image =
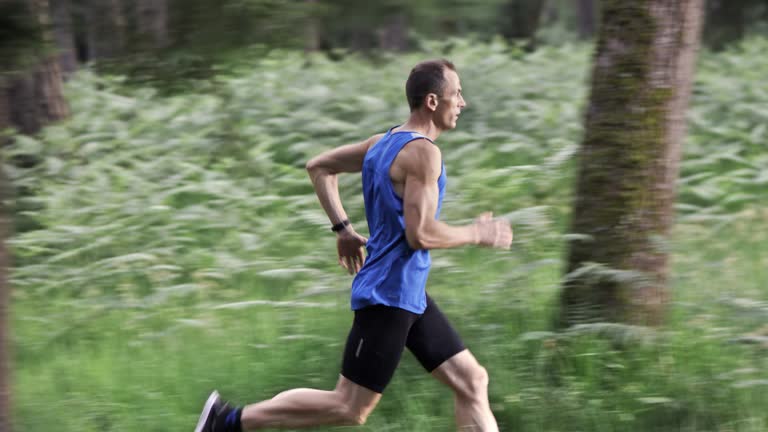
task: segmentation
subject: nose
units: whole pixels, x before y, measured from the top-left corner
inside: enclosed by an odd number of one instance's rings
[[[459,97],[459,108],[463,108],[467,106],[467,104],[465,100],[461,94]]]

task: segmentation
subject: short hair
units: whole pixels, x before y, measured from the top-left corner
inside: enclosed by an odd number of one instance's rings
[[[406,83],[406,95],[411,112],[422,106],[425,97],[431,92],[442,96],[446,82],[444,72],[446,68],[455,72],[456,70],[452,62],[445,59],[423,61],[412,68]]]

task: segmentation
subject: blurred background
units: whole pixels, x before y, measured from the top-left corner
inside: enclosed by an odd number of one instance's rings
[[[687,122],[680,161],[670,182],[677,193],[666,211],[673,224],[652,240],[655,254],[666,256],[653,323],[632,318],[644,305],[587,292],[579,301],[598,306],[585,312],[564,295],[578,275],[598,287],[643,286],[635,270],[594,254],[577,275],[572,266],[575,244],[615,226],[593,221],[589,237],[577,228],[579,198],[590,193],[578,179],[595,168],[577,156],[594,144],[599,125],[585,121],[585,108],[605,102],[591,82],[624,82],[619,72],[600,76],[592,61],[605,49],[599,38],[652,34],[656,30],[633,5],[664,3],[585,0],[427,0],[362,2],[347,0],[0,0],[0,129],[3,160],[0,269],[0,431],[191,431],[206,395],[215,388],[238,405],[264,399],[291,387],[331,388],[337,379],[344,341],[352,319],[348,304],[351,279],[336,264],[335,241],[303,166],[309,158],[323,151],[379,133],[408,119],[403,85],[413,64],[441,56],[456,63],[468,105],[456,129],[439,137],[449,181],[442,220],[464,224],[485,210],[510,219],[516,232],[511,252],[472,248],[435,251],[428,288],[491,376],[490,397],[502,431],[768,431],[768,109],[768,3],[764,0],[711,0],[694,8],[704,22],[693,34],[700,47],[690,74],[692,98],[676,122]],[[379,406],[361,431],[452,431],[452,396],[407,354]],[[340,176],[341,199],[357,231],[367,236],[359,175]],[[617,179],[646,158],[619,155],[612,164],[597,167]],[[653,130],[661,120],[649,109],[634,123],[618,120],[617,130]],[[649,136],[619,135],[614,139],[620,149]],[[639,182],[644,204],[657,199],[648,183]],[[628,203],[608,201],[587,210],[628,207]],[[607,95],[626,94],[628,87],[614,86]],[[629,236],[605,240],[634,245]],[[594,242],[587,250],[616,250]]]

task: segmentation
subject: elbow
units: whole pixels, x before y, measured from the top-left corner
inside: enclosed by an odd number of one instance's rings
[[[318,158],[312,158],[306,163],[305,168],[310,174],[313,172],[317,171],[317,170],[319,166],[317,159]]]
[[[408,244],[410,248],[416,250],[425,249],[429,249],[429,244],[425,240],[424,236],[417,232],[406,230],[406,239]]]
[[[338,173],[329,167],[327,163],[322,158],[318,156],[309,160],[305,165],[305,168],[313,180],[317,177],[324,175],[335,175]]]
[[[327,173],[318,159],[319,158],[313,158],[306,163],[305,167],[311,180],[313,184],[322,176],[320,175]]]

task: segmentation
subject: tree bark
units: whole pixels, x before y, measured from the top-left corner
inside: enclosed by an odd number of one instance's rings
[[[644,0],[631,2],[611,1],[604,2],[592,77],[591,92],[585,120],[585,135],[579,152],[579,170],[570,232],[581,235],[570,241],[561,301],[560,325],[568,325],[581,322],[615,321],[654,325],[663,321],[665,303],[668,299],[668,255],[664,248],[672,223],[676,180],[678,175],[682,141],[686,129],[685,114],[689,98],[703,12],[703,0]]]
[[[707,45],[715,49],[721,49],[729,44],[742,39],[745,33],[748,6],[754,6],[754,2],[749,0],[710,0],[708,3],[708,10],[706,17],[704,39]]]
[[[2,169],[0,165],[0,432],[11,432],[11,403],[10,362],[11,358],[9,336],[10,332],[9,327],[9,306],[10,288],[7,281],[7,271],[8,267],[6,243],[7,235],[5,231],[6,225],[6,210],[4,206],[5,202],[3,192],[5,188],[5,180]],[[0,131],[11,127],[11,105],[7,97],[7,81],[0,73]],[[0,0],[0,4],[4,7],[8,6],[10,0]],[[5,146],[7,142],[3,139],[0,146]],[[10,65],[3,64],[4,68]]]
[[[51,14],[51,18],[53,25],[53,35],[56,43],[56,47],[58,54],[59,67],[64,77],[67,78],[77,70],[77,62],[71,5],[71,0],[50,0]]]
[[[0,98],[5,98],[8,110],[8,120],[10,124],[23,134],[32,134],[37,132],[46,124],[66,117],[69,113],[68,107],[63,97],[62,80],[57,54],[48,54],[39,63],[30,70],[22,72],[11,72],[0,78]],[[42,44],[47,47],[54,47],[54,38],[50,31],[49,5],[48,0],[28,0],[28,4],[35,15],[42,29]]]
[[[510,0],[504,6],[502,12],[503,13],[501,34],[509,40],[516,41],[524,41],[527,49],[532,50],[535,46],[535,42],[534,38],[539,26],[542,13],[545,8],[545,0]]]
[[[136,24],[139,35],[142,41],[147,41],[150,48],[155,49],[161,49],[167,47],[169,42],[167,21],[168,19],[168,5],[166,0],[137,0],[135,9],[137,15]]]
[[[88,0],[85,20],[87,28],[87,51],[86,56],[87,60],[101,60],[114,58],[123,53],[126,46],[126,23],[121,0]]]
[[[9,328],[10,318],[10,289],[7,272],[10,267],[9,257],[6,245],[6,240],[9,236],[8,210],[4,206],[7,186],[4,174],[0,167],[0,431],[11,432],[11,389],[10,376],[11,344],[9,338],[10,332]],[[8,127],[9,123],[7,101],[0,101],[0,129]]]
[[[403,13],[397,13],[397,14],[390,16],[385,24],[378,33],[379,39],[379,47],[384,50],[404,52],[407,48],[407,16]]]
[[[53,55],[46,59],[30,73],[8,79],[8,84],[4,95],[10,102],[10,122],[21,134],[33,134],[40,130],[45,124],[67,117],[69,112],[67,104],[63,97],[62,78],[59,69],[57,56]]]
[[[307,24],[305,36],[305,52],[315,52],[320,50],[321,44],[321,32],[320,21],[317,15],[317,8],[318,4],[317,0],[305,0],[307,7]]]
[[[578,31],[580,38],[585,39],[591,38],[595,32],[595,7],[594,0],[579,0],[577,5],[578,25]]]

